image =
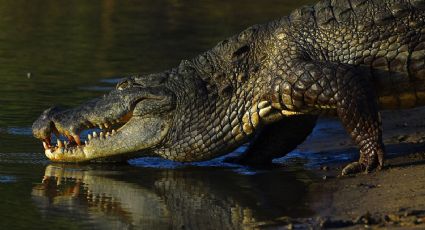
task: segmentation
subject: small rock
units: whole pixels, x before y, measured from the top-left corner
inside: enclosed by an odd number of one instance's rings
[[[412,216],[410,215],[419,216],[425,216],[425,210],[402,210],[404,211],[404,215],[407,216]]]
[[[384,216],[385,221],[390,222],[398,222],[400,221],[400,217],[398,215],[392,214],[387,214],[386,216],[385,214],[385,218]]]
[[[403,142],[407,140],[408,139],[408,135],[401,135],[397,137],[397,139],[399,142]]]
[[[366,213],[366,214],[358,216],[353,222],[356,224],[361,224],[368,225],[376,223],[379,223],[379,221],[375,220],[369,212]]]
[[[361,183],[356,186],[358,187],[365,187],[369,189],[374,188],[378,187],[377,186],[372,184],[367,184]]]

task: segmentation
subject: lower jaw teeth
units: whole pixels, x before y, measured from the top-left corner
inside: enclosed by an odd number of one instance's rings
[[[113,129],[109,131],[108,130],[105,134],[102,130],[99,134],[95,132],[92,133],[94,134],[88,134],[87,136],[87,140],[84,141],[84,144],[77,142],[80,142],[80,138],[75,138],[76,135],[72,137],[76,140],[71,142],[66,141],[62,141],[59,139],[57,139],[56,147],[55,145],[51,146],[50,144],[45,141],[42,142],[43,146],[46,151],[50,151],[51,153],[55,152],[59,152],[58,151],[62,153],[73,152],[77,150],[77,148],[83,148],[91,143],[92,139],[98,139],[103,140],[113,136],[117,134],[117,130]]]

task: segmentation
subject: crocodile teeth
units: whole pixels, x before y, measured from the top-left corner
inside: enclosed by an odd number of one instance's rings
[[[105,136],[108,137],[111,135],[110,132],[107,132]]]
[[[105,123],[104,126],[105,128],[109,128],[109,127],[108,123]]]
[[[62,181],[62,177],[58,177],[56,181],[56,185],[59,186],[61,185]]]
[[[93,132],[93,138],[96,138],[98,136],[96,132]]]
[[[57,141],[57,145],[60,149],[61,148],[64,146],[61,140],[58,139]]]
[[[104,138],[104,133],[102,132],[100,132],[100,138]]]
[[[44,141],[43,142],[43,146],[45,150],[49,149],[49,148],[48,144]]]
[[[75,141],[77,144],[77,145],[81,145],[81,141],[79,135],[74,135],[72,136]]]
[[[88,141],[85,141],[85,142],[86,147],[89,143]]]
[[[88,134],[88,140],[91,140],[92,139],[92,135],[90,134]]]
[[[101,129],[103,129],[103,125],[102,124],[98,124],[98,127]]]
[[[116,130],[114,128],[112,131],[112,135],[116,134]]]

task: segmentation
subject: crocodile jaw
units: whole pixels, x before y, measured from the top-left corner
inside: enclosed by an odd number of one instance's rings
[[[104,161],[101,159],[109,158],[105,160],[110,161],[117,157],[121,159],[129,159],[138,155],[133,153],[142,150],[146,151],[148,149],[160,143],[166,135],[170,127],[169,122],[160,118],[133,118],[119,129],[112,134],[107,135],[101,134],[92,137],[83,144],[79,145],[67,146],[59,144],[56,146],[45,148],[45,155],[51,160],[57,162],[82,162],[94,160],[99,161]]]
[[[138,86],[122,88],[120,84],[118,88],[107,95],[97,99],[89,101],[75,108],[65,110],[54,107],[45,111],[33,124],[33,133],[36,138],[42,140],[46,156],[53,161],[62,162],[79,162],[95,160],[110,161],[123,160],[136,157],[135,151],[143,151],[143,155],[152,155],[152,149],[162,141],[167,134],[172,122],[175,102],[173,93],[163,86],[148,87]],[[79,137],[84,129],[90,129],[100,127],[103,132],[90,134],[85,137]],[[57,138],[57,145],[52,145],[51,138],[54,134]],[[62,141],[65,137],[69,141]]]

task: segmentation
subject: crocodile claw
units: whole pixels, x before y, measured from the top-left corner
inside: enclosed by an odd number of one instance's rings
[[[344,168],[341,173],[342,176],[352,175],[364,172],[366,174],[371,172],[375,169],[377,170],[381,170],[382,168],[382,164],[380,164],[376,167],[374,167],[371,165],[365,165],[359,162],[353,162],[344,167]]]
[[[357,174],[365,171],[366,167],[362,164],[358,162],[353,162],[349,164],[342,170],[342,171],[341,175],[343,176]]]

